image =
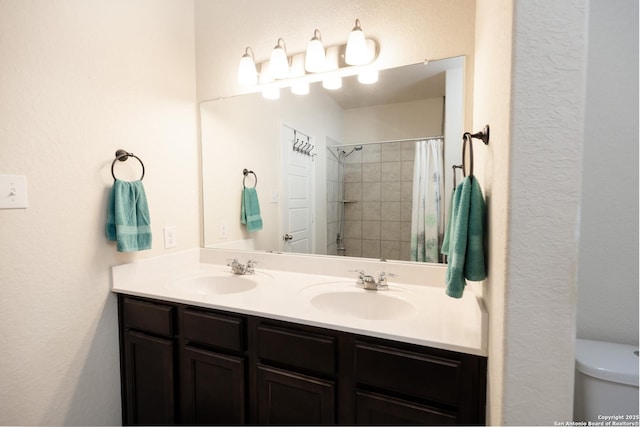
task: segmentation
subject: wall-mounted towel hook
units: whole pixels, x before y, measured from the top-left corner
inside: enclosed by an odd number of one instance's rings
[[[115,154],[115,158],[112,163],[111,168],[111,174],[115,182],[116,178],[114,171],[114,168],[116,161],[120,161],[125,162],[130,156],[138,160],[142,168],[142,173],[140,179],[141,181],[144,177],[145,173],[145,168],[144,164],[141,159],[132,153],[127,152],[127,151],[122,149],[118,149]]]
[[[254,186],[251,188],[255,188],[257,185],[257,175],[252,171],[245,168],[243,171],[244,178],[243,179],[243,187],[246,188],[246,179],[249,174],[252,174],[254,177]]]

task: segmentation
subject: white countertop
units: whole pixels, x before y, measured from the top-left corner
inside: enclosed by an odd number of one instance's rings
[[[237,256],[223,251],[210,252],[207,248],[176,253],[113,267],[113,292],[150,298],[316,326],[482,356],[487,356],[488,316],[482,302],[468,286],[461,299],[447,297],[443,287],[426,284],[403,283],[399,277],[389,279],[389,291],[368,291],[356,288],[354,273],[342,276],[296,272],[282,269],[282,263],[271,263],[269,256],[262,257],[254,275],[244,276],[233,275],[225,263],[216,261]],[[206,294],[193,287],[188,289],[180,285],[185,281],[211,275],[222,278],[233,285],[250,284],[241,292]],[[314,297],[326,293],[336,294],[338,303],[334,311],[331,304],[320,307]],[[300,256],[281,254],[278,259],[292,265],[291,270],[300,270]],[[377,306],[381,298],[394,303],[388,316]],[[349,310],[349,296],[358,299],[358,305]],[[388,271],[402,269],[402,266],[385,265]],[[372,313],[367,312],[366,305],[371,305]],[[332,266],[329,259],[326,272]],[[277,269],[270,269],[268,264],[273,264]]]

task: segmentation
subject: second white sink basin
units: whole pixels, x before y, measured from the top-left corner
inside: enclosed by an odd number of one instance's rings
[[[397,288],[386,291],[371,291],[357,288],[351,284],[327,284],[313,286],[312,289],[308,288],[306,293],[312,306],[318,310],[332,314],[368,320],[393,320],[412,315],[417,311],[413,303],[403,297],[405,292]]]

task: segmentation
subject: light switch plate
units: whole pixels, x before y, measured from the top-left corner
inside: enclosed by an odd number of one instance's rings
[[[28,206],[27,189],[26,176],[20,175],[0,175],[0,209],[14,209],[27,208]]]

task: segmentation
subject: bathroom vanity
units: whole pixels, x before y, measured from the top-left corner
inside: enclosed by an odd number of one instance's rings
[[[462,325],[461,330],[468,336],[450,339],[455,330],[442,325],[430,336],[433,322],[472,322],[475,317],[456,313],[431,313],[424,317],[403,307],[404,312],[384,312],[383,306],[376,306],[376,314],[347,316],[306,305],[304,301],[319,295],[335,294],[340,286],[339,298],[349,300],[367,295],[384,302],[397,296],[359,289],[334,277],[271,271],[253,279],[223,272],[223,266],[204,265],[199,262],[178,268],[180,273],[156,272],[156,277],[148,277],[138,263],[114,267],[114,290],[118,298],[124,424],[277,424],[281,425],[354,424],[485,424],[486,357],[483,337],[479,337],[477,348],[465,348],[474,333],[485,331],[482,325]],[[213,274],[221,283],[244,284],[254,279],[257,286],[213,295],[190,289],[192,283]],[[421,292],[432,290],[390,283],[390,288],[407,289],[407,304],[420,305]],[[459,309],[468,312],[474,302],[471,297]],[[487,320],[480,304],[480,324]]]

